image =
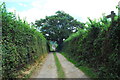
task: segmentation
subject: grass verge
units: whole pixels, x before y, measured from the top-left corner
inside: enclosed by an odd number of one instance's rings
[[[90,78],[97,78],[97,74],[94,73],[93,69],[90,68],[86,66],[79,66],[76,64],[78,63],[73,60],[69,58],[68,58],[66,54],[62,52],[61,54],[69,61],[72,63],[78,68],[85,73],[85,75],[89,77]]]
[[[59,60],[56,54],[57,53],[53,53],[56,65],[57,69],[58,78],[65,78],[65,74]]]

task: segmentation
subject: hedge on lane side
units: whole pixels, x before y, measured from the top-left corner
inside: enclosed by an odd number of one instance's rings
[[[120,53],[120,35],[119,37],[120,31],[120,18],[117,16],[115,16],[115,20],[112,22],[108,20],[107,19],[104,15],[99,21],[89,19],[90,23],[87,23],[88,26],[84,29],[80,29],[77,33],[71,35],[68,39],[64,41],[63,48],[63,50],[62,51],[66,53],[67,57],[77,62],[76,66],[87,66],[94,69],[94,71],[98,76],[100,78],[115,78],[119,79],[120,77],[119,67],[120,65],[120,57],[119,59]]]
[[[46,40],[43,35],[31,26],[25,21],[22,21],[19,17],[17,18],[13,13],[9,12],[6,11],[5,3],[4,2],[1,6],[0,4],[0,11],[2,15],[2,76],[5,78],[13,78],[17,76],[17,74],[16,74],[18,70],[20,70],[28,64],[32,63],[38,58],[44,54],[46,54],[47,53]]]

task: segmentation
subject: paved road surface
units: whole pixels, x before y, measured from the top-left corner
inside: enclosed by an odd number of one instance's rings
[[[77,68],[70,62],[62,55],[58,53],[57,54],[57,55],[62,66],[66,76],[66,78],[88,78],[84,73]]]
[[[34,78],[57,78],[57,69],[55,64],[54,57],[52,53],[49,53],[47,57],[46,56],[46,61],[45,62],[39,71],[36,72],[38,73],[33,76],[31,77]]]
[[[57,78],[57,69],[55,64],[54,57],[53,53],[49,53],[46,59],[45,63],[43,63],[43,66],[39,69],[38,70],[36,73],[37,74],[31,77],[32,78]],[[57,56],[62,66],[65,73],[66,78],[88,78],[84,73],[77,68],[70,62],[62,55],[59,53],[57,53]]]

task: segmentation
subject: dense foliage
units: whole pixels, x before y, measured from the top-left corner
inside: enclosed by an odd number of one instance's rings
[[[117,16],[114,17],[114,21],[110,22],[112,21],[108,20],[104,15],[102,19],[101,17],[100,20],[93,20],[89,19],[89,22],[85,23],[87,24],[84,29],[80,29],[77,33],[73,34],[66,40],[65,40],[62,52],[66,53],[67,57],[77,62],[77,66],[86,66],[94,69],[94,71],[98,76],[100,78],[120,78],[120,74],[119,70],[120,64],[120,35],[119,37],[120,31],[120,18]]]
[[[31,26],[25,21],[22,21],[19,17],[17,18],[13,13],[9,12],[6,11],[5,3],[4,2],[1,6],[0,4],[0,10],[2,17],[2,76],[6,78],[11,78],[11,77],[13,78],[17,76],[16,73],[28,64],[32,64],[35,60],[46,53],[47,53],[46,42],[46,40],[43,35]]]
[[[70,34],[75,32],[79,29],[77,28],[82,28],[83,23],[80,22],[74,19],[73,17],[66,13],[62,11],[57,11],[55,15],[50,16],[46,16],[46,18],[44,19],[36,20],[35,24],[37,28],[39,28],[42,33],[44,34],[47,39],[47,40],[56,41],[58,44],[59,45],[63,43],[63,39],[64,39],[68,38]]]

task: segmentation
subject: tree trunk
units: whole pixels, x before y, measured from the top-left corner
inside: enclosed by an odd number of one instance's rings
[[[58,52],[61,51],[63,42],[63,39],[60,39],[57,43],[58,45],[57,50]]]

